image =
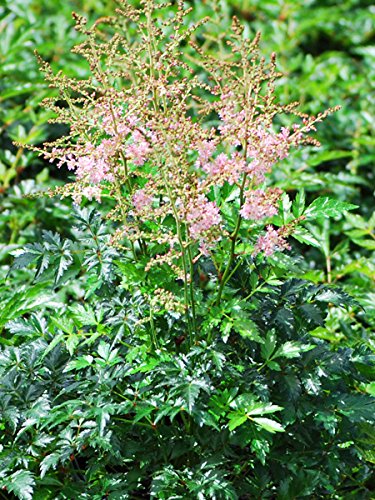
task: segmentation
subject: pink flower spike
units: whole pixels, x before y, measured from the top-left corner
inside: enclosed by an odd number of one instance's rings
[[[270,195],[266,192],[260,189],[256,189],[258,190],[249,191],[245,193],[246,200],[240,211],[242,217],[247,220],[260,220],[277,214],[277,210],[274,205],[275,201],[275,196]]]
[[[263,251],[266,256],[270,256],[276,252],[274,251],[281,251],[287,249],[291,249],[287,242],[280,233],[280,229],[276,230],[271,226],[267,226],[265,235],[260,236],[254,248],[253,255],[254,256]]]
[[[203,195],[199,195],[197,199],[190,201],[187,207],[186,221],[188,222],[190,235],[193,239],[198,240],[202,238],[205,232],[209,230],[214,226],[220,225],[221,219],[219,209],[215,202],[209,202]]]

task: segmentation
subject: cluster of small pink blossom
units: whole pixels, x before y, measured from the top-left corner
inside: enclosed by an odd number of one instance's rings
[[[273,122],[283,111],[304,118],[303,114],[294,112],[295,102],[283,107],[277,102],[274,83],[277,75],[274,55],[269,65],[258,57],[259,34],[251,42],[243,37],[241,27],[234,20],[233,35],[227,39],[232,55],[225,51],[225,61],[197,46],[191,36],[200,24],[190,27],[183,21],[183,0],[179,1],[174,21],[170,8],[166,18],[159,17],[160,1],[142,0],[140,9],[125,8],[126,0],[118,12],[121,18],[118,25],[111,16],[109,31],[96,25],[88,32],[85,20],[78,21],[77,26],[83,33],[90,34],[89,40],[76,48],[89,61],[93,76],[89,80],[79,81],[48,77],[51,84],[60,89],[60,95],[50,101],[61,123],[71,123],[69,138],[49,144],[45,157],[75,172],[77,182],[72,189],[68,187],[62,192],[80,203],[83,197],[100,201],[102,188],[114,202],[107,217],[117,224],[111,242],[138,258],[135,247],[149,260],[146,270],[157,264],[168,264],[179,278],[189,282],[185,260],[189,260],[193,272],[193,264],[204,254],[212,252],[220,238],[228,238],[230,251],[220,287],[218,302],[238,253],[245,254],[249,238],[268,223],[266,219],[276,215],[281,190],[263,187],[265,176],[275,164],[289,155],[291,148],[302,143],[306,132],[313,130],[315,121],[321,121],[325,114],[312,118],[305,117],[302,126],[276,129]],[[263,253],[268,256],[279,250],[289,248],[285,238],[292,232],[293,227],[276,229],[268,225],[266,231],[257,240],[253,254]],[[198,77],[187,63],[181,42],[193,45],[204,72],[204,78]],[[134,43],[113,28],[117,25],[123,34],[124,21],[138,26]],[[219,124],[212,127],[212,114],[219,117]],[[217,268],[226,260],[221,250]],[[53,74],[47,63],[44,67],[47,75]],[[60,100],[67,101],[62,107]]]
[[[127,136],[137,124],[138,120],[136,116],[126,112],[122,107],[113,105],[113,97],[112,100],[102,100],[95,105],[94,112],[94,123],[97,128],[104,130],[105,133],[111,136]]]
[[[243,157],[239,153],[235,152],[229,157],[226,153],[221,153],[214,159],[205,163],[199,160],[202,165],[202,169],[210,176],[211,180],[218,185],[222,185],[227,182],[232,185],[238,182],[242,173],[245,171],[246,163]]]
[[[97,185],[89,185],[81,188],[79,192],[75,192],[72,194],[72,198],[75,204],[80,204],[82,201],[83,196],[89,200],[95,199],[96,201],[100,203],[101,201],[101,196],[102,192],[101,188]]]
[[[185,219],[188,224],[189,232],[191,238],[197,241],[201,240],[203,241],[207,235],[207,232],[214,227],[218,227],[221,222],[221,218],[218,207],[215,202],[211,202],[203,195],[198,195],[197,198],[189,201],[186,208]]]
[[[75,172],[77,180],[96,185],[104,181],[113,182],[118,169],[116,158],[121,154],[138,166],[142,166],[147,160],[152,150],[148,141],[152,139],[154,134],[146,128],[138,127],[139,119],[135,113],[126,113],[123,108],[111,101],[102,100],[93,108],[92,121],[94,128],[92,143],[88,140],[83,144],[79,144],[66,149],[55,147],[51,152],[44,155],[52,161],[58,160],[57,166],[60,168],[65,163],[67,168]],[[75,195],[75,201],[79,202],[90,191],[83,187],[82,196]],[[111,137],[98,139],[96,135],[99,131],[100,136],[104,133]]]
[[[259,237],[253,251],[254,256],[263,251],[266,256],[271,256],[276,250],[281,251],[285,249],[290,249],[290,247],[285,239],[282,234],[282,229],[275,230],[271,225],[267,226],[265,235]]]
[[[113,159],[117,154],[120,147],[119,141],[117,138],[103,139],[99,145],[95,146],[88,141],[83,148],[78,148],[75,153],[70,152],[66,155],[61,156],[58,166],[66,162],[67,169],[75,171],[77,179],[92,183],[97,184],[104,180],[109,181],[113,181]]]
[[[246,125],[246,110],[244,109],[238,111],[238,104],[233,92],[230,91],[221,95],[221,100],[220,107],[218,112],[221,122],[218,128],[222,136],[226,137],[233,146],[237,146],[241,145],[242,141],[246,140],[246,135],[248,127]]]
[[[297,145],[302,138],[302,134],[297,132],[291,135],[289,129],[282,127],[280,134],[266,129],[259,125],[257,128],[251,130],[247,143],[247,157],[252,160],[248,165],[247,172],[251,174],[254,180],[259,183],[264,181],[265,174],[269,172],[274,164],[281,160],[285,159],[289,154],[291,146]]]
[[[198,154],[198,158],[196,164],[197,167],[201,167],[204,169],[209,160],[213,155],[216,150],[216,145],[214,141],[203,140],[197,147]]]
[[[132,200],[135,210],[140,213],[141,212],[151,207],[152,203],[153,200],[151,196],[146,193],[144,189],[138,189],[134,194],[132,198]]]
[[[218,106],[218,112],[220,119],[220,124],[218,127],[221,136],[233,146],[246,145],[246,159],[248,162],[241,171],[250,174],[255,182],[259,183],[263,182],[265,178],[265,174],[269,172],[274,164],[284,159],[289,155],[291,146],[298,146],[303,139],[303,135],[298,125],[293,125],[293,134],[287,127],[282,127],[279,133],[273,132],[269,117],[265,116],[255,117],[249,118],[250,111],[244,108],[239,110],[241,106],[233,92],[230,91],[222,94],[220,102]],[[205,161],[199,160],[200,166],[204,165]],[[308,127],[305,123],[306,132]]]
[[[145,138],[145,134],[139,130],[135,130],[132,134],[131,139],[132,142],[125,148],[126,155],[133,163],[134,165],[141,166],[146,162],[152,150],[149,143]]]
[[[152,139],[153,135],[150,131],[139,124],[140,119],[135,113],[127,112],[121,107],[112,102],[102,101],[95,108],[95,122],[97,127],[104,130],[107,134],[117,138],[118,143],[129,142],[124,148],[124,152],[127,158],[132,161],[134,165],[141,166],[146,162],[151,152],[151,148],[148,140]]]
[[[240,211],[242,217],[247,220],[260,220],[277,214],[277,210],[274,204],[273,196],[269,196],[268,192],[261,189],[257,189],[255,190],[250,190],[245,193],[245,201]]]

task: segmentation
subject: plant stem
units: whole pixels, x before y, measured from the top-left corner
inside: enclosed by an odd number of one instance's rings
[[[190,319],[189,300],[189,294],[187,285],[188,275],[188,269],[184,243],[182,235],[181,225],[180,225],[178,213],[171,191],[166,181],[167,191],[170,199],[176,223],[177,236],[181,250],[181,252],[184,276],[184,294],[185,308],[186,314],[189,333],[189,342],[191,347],[193,344],[193,331]],[[192,276],[190,276],[190,286],[192,283]]]
[[[240,204],[237,221],[235,228],[231,236],[231,246],[229,259],[225,270],[221,280],[216,301],[216,305],[220,304],[221,299],[224,287],[228,280],[231,275],[231,267],[235,257],[235,250],[237,239],[241,225],[242,219],[240,211],[242,207],[244,200],[244,190],[246,183],[247,178],[247,174],[245,172],[242,182],[240,190]]]
[[[326,256],[326,264],[327,276],[327,280],[328,284],[331,284],[332,282],[332,269],[331,260],[331,256],[330,254]]]
[[[140,426],[148,428],[152,428],[152,425],[148,423],[140,422],[139,421],[135,422],[132,420],[114,416],[113,419],[114,420],[122,422],[127,424],[132,425]]]
[[[194,288],[193,277],[194,267],[193,258],[190,246],[189,244],[188,249],[188,254],[190,269],[190,280],[189,284],[190,292],[190,296],[192,313],[193,327],[193,331],[195,332],[197,331],[196,326],[196,314],[195,303]]]
[[[190,346],[193,345],[196,320],[195,310],[194,293],[192,279],[193,264],[192,260],[191,251],[188,245],[185,245],[177,208],[173,194],[169,186],[168,180],[163,172],[163,178],[171,204],[176,224],[177,236],[181,250],[182,261],[184,277],[184,298]],[[145,36],[147,43],[147,48],[150,67],[149,68],[149,78],[154,83],[155,81],[154,55],[156,50],[153,44],[154,40],[153,36],[151,10],[146,9],[147,30]],[[153,102],[155,113],[159,108],[159,104],[160,98],[158,94],[157,87],[153,83],[152,88]],[[176,160],[169,146],[169,139],[166,135],[164,130],[160,130],[164,134],[165,144],[172,162],[176,165]],[[188,267],[186,251],[187,246],[190,266],[190,282],[188,291]],[[164,97],[163,95],[164,109],[167,111],[168,107]],[[192,325],[190,316],[190,301],[191,305],[193,324]],[[191,300],[189,301],[189,292]]]
[[[152,308],[150,304],[150,312],[149,316],[151,329],[151,342],[155,350],[156,349],[158,348],[158,344],[156,334],[154,321]]]

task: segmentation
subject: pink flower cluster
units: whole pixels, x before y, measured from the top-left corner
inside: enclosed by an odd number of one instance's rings
[[[218,128],[222,136],[227,138],[233,146],[237,146],[241,145],[242,141],[246,140],[246,132],[247,128],[246,123],[246,110],[244,109],[238,111],[238,105],[233,92],[231,91],[222,94],[220,106],[218,112],[221,122]]]
[[[246,172],[252,176],[253,181],[260,183],[264,181],[265,174],[269,172],[274,164],[281,160],[285,159],[289,154],[291,146],[297,146],[301,141],[303,137],[297,124],[293,126],[293,134],[287,127],[282,127],[279,134],[272,130],[270,121],[263,121],[258,117],[254,119],[250,122],[245,109],[238,110],[239,105],[232,91],[222,94],[221,101],[218,107],[218,113],[221,121],[218,128],[222,136],[233,146],[246,145],[246,162],[250,162],[243,165],[237,165],[240,169],[240,173]],[[239,174],[236,172],[232,178],[236,178]],[[204,167],[204,162],[200,162],[202,167]],[[207,167],[207,172],[211,173]]]
[[[267,130],[259,126],[251,131],[248,141],[247,157],[252,159],[247,168],[247,172],[251,174],[253,178],[256,182],[263,182],[265,174],[269,172],[274,164],[281,160],[285,159],[288,155],[291,147],[296,142],[296,136],[290,136],[290,130],[286,128],[282,128],[280,133],[276,133],[272,131]]]
[[[150,132],[139,125],[139,118],[133,113],[125,113],[123,109],[118,106],[114,106],[111,102],[102,102],[95,107],[96,116],[94,121],[98,127],[103,129],[109,135],[117,138],[118,143],[122,144],[126,139],[130,135],[130,143],[124,149],[125,154],[136,166],[141,166],[146,162],[151,151],[151,147],[146,137],[150,136]]]
[[[212,156],[216,150],[216,146],[214,142],[212,141],[204,140],[199,144],[197,148],[198,154],[198,159],[195,166],[204,168],[204,167]]]
[[[149,142],[153,136],[152,132],[137,126],[139,120],[135,114],[126,114],[123,109],[108,102],[102,101],[95,106],[94,111],[93,123],[97,131],[104,132],[109,138],[102,138],[98,145],[88,141],[83,145],[76,145],[68,150],[54,148],[48,156],[51,162],[58,158],[58,168],[65,164],[69,170],[75,171],[78,180],[97,185],[103,181],[113,182],[118,167],[116,160],[121,152],[137,166],[143,165],[147,160],[152,150]]]
[[[257,255],[258,253],[263,252],[267,256],[271,256],[276,250],[281,251],[285,249],[290,249],[290,247],[285,239],[282,235],[280,229],[276,230],[271,226],[267,226],[265,235],[259,237],[257,242],[254,248],[253,255]]]
[[[59,155],[59,160],[58,167],[66,163],[68,170],[74,170],[78,179],[95,184],[97,184],[104,180],[113,181],[113,158],[117,154],[119,147],[119,141],[115,138],[104,139],[97,147],[88,141],[82,148],[77,147],[77,151],[73,152],[69,152],[60,156],[61,151],[55,148],[52,152],[50,161],[53,161]]]
[[[191,238],[195,240],[205,239],[206,234],[212,227],[217,226],[221,223],[221,217],[216,203],[208,201],[204,195],[200,195],[195,199],[191,200],[188,204],[186,210],[186,222],[188,223],[189,231]]]
[[[89,200],[95,199],[96,201],[100,203],[101,201],[101,196],[102,192],[101,188],[97,185],[93,186],[88,185],[80,189],[80,191],[78,192],[73,193],[72,198],[74,202],[74,203],[79,204],[81,203],[83,197],[85,197]]]
[[[246,163],[242,156],[238,153],[233,153],[230,157],[224,153],[220,153],[216,158],[209,162],[202,164],[202,168],[209,176],[214,178],[217,185],[222,185],[225,181],[232,185],[238,182],[242,173],[245,169]]]
[[[146,209],[150,208],[152,204],[152,197],[146,193],[144,189],[138,189],[134,194],[132,198],[132,200],[134,207],[137,212],[141,212]]]
[[[94,123],[98,129],[103,129],[105,133],[111,136],[117,136],[119,135],[124,137],[130,134],[138,122],[138,118],[136,116],[129,113],[125,113],[124,109],[118,106],[115,106],[110,102],[102,100],[94,107]]]
[[[126,147],[125,151],[127,156],[134,164],[134,165],[141,166],[146,162],[152,150],[148,142],[145,138],[144,134],[142,134],[139,130],[135,130],[132,134],[131,138],[132,140],[131,144]]]
[[[251,220],[260,220],[277,214],[277,210],[274,205],[273,197],[269,195],[266,191],[259,189],[255,190],[250,190],[245,193],[246,198],[244,203],[240,211],[241,215],[244,219]]]

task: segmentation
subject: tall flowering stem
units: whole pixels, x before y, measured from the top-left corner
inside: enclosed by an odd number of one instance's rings
[[[188,281],[192,282],[188,272],[188,265],[186,255],[186,246],[183,239],[183,234],[181,225],[179,219],[178,211],[176,205],[173,194],[169,187],[168,180],[164,177],[165,184],[167,188],[169,197],[171,203],[175,221],[176,225],[177,236],[180,248],[182,261],[183,271],[183,278],[184,296],[185,310],[187,321],[189,336],[190,346],[193,342],[193,327],[190,319],[189,300]]]
[[[227,265],[223,274],[221,278],[216,300],[217,306],[221,300],[224,287],[230,277],[232,264],[235,259],[235,252],[236,244],[241,225],[242,217],[239,209],[238,213],[236,225],[234,230],[230,237],[231,241],[230,253]],[[242,209],[244,202],[244,191],[246,184],[247,179],[247,175],[245,172],[243,179],[240,190],[240,209]]]

